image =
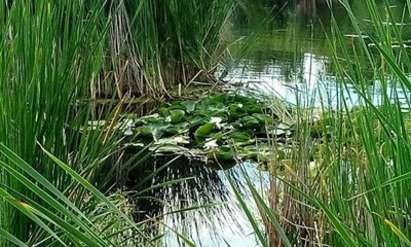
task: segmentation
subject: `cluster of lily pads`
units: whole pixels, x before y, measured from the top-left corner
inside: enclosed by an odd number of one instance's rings
[[[150,145],[150,150],[156,155],[180,154],[203,160],[206,164],[218,168],[228,168],[240,161],[248,160],[262,162],[266,159],[269,152],[268,140],[271,129],[278,125],[278,118],[263,100],[256,98],[231,93],[222,95],[211,96],[197,100],[176,101],[162,105],[155,114],[132,119],[132,129],[134,141],[141,145]]]

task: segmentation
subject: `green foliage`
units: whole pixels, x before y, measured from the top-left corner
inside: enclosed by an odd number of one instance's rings
[[[170,112],[170,121],[172,124],[176,124],[181,122],[182,121],[183,121],[185,115],[185,111],[181,110],[173,110],[171,111]]]
[[[112,142],[107,138],[107,145],[97,145],[103,134],[95,132],[91,133],[81,132],[81,128],[87,125],[89,114],[88,106],[77,105],[76,100],[87,94],[89,84],[92,83],[103,58],[99,52],[102,36],[96,29],[102,5],[97,5],[90,9],[86,9],[84,1],[65,1],[57,3],[53,1],[24,1],[5,1],[9,4],[0,4],[1,19],[0,42],[0,141],[6,145],[28,162],[45,178],[54,182],[60,190],[70,189],[70,183],[62,172],[55,168],[39,148],[39,144],[43,146],[65,161],[70,161],[70,165],[75,169],[82,167],[84,176],[92,179],[95,171],[99,169],[97,165],[102,162],[107,153],[112,151],[107,148]],[[46,230],[34,227],[33,222],[2,200],[0,204],[0,227],[22,241],[40,241],[39,239]],[[33,199],[33,193],[20,181],[3,170],[0,180],[5,189],[3,196],[15,200],[8,194],[16,192],[29,199]],[[72,200],[80,200],[83,195],[79,192]],[[12,164],[10,169],[20,170]],[[38,204],[46,209],[50,210],[46,205]],[[82,147],[82,151],[73,147]],[[0,245],[7,246],[3,241]]]
[[[221,40],[223,27],[234,6],[234,1],[169,1],[165,3],[158,1],[65,1],[35,1],[29,0],[13,1],[5,0],[0,2],[0,142],[2,146],[0,178],[0,246],[26,245],[31,246],[120,246],[123,242],[111,241],[133,225],[128,216],[124,216],[113,202],[92,185],[105,185],[111,182],[115,163],[108,174],[104,165],[121,148],[118,124],[118,110],[122,108],[120,103],[112,115],[106,108],[104,115],[107,121],[100,126],[88,125],[100,117],[95,105],[85,99],[116,94],[122,100],[125,92],[143,95],[163,96],[171,84],[178,82],[187,82],[201,74],[209,80],[226,47]],[[182,127],[158,126],[152,118],[149,127],[139,125],[139,134],[156,140],[163,135],[177,134]],[[183,109],[172,109],[167,113],[170,118],[169,124],[180,124],[185,117],[185,112],[191,113],[192,106],[185,104]],[[143,236],[139,244],[144,245],[147,239]],[[104,216],[113,215],[112,220]]]
[[[257,145],[266,145],[269,141],[269,136],[276,135],[275,131],[279,121],[272,110],[266,110],[269,102],[263,98],[259,99],[252,96],[242,96],[235,93],[228,93],[219,95],[205,97],[199,100],[175,101],[159,108],[160,113],[127,120],[134,122],[136,135],[132,142],[139,143],[143,146],[154,140],[151,150],[159,154],[173,154],[193,155],[200,159],[208,157],[207,163],[220,163],[227,167],[231,167],[238,160],[251,160],[264,163],[268,159],[264,158],[266,150],[264,150],[264,155],[257,155],[258,151],[251,149]],[[233,147],[229,150],[224,150],[229,146]]]
[[[240,119],[240,122],[243,128],[252,130],[256,130],[258,128],[262,126],[258,125],[261,123],[253,116],[245,116]]]
[[[201,143],[204,142],[205,138],[211,134],[213,130],[217,129],[216,128],[216,124],[214,123],[207,123],[198,127],[194,134],[195,137],[197,141]]]
[[[224,28],[236,4],[235,0],[185,1],[174,0],[166,1],[157,0],[149,1],[127,1],[123,0],[114,2],[109,16],[112,20],[112,27],[110,44],[112,52],[111,56],[114,60],[113,65],[118,78],[125,78],[116,84],[117,90],[130,92],[139,95],[162,96],[167,95],[170,88],[178,83],[188,83],[192,80],[213,80],[213,73],[225,54],[227,42],[224,38]]]
[[[410,54],[403,36],[405,27],[397,23],[410,22],[409,16],[394,18],[393,8],[400,8],[407,12],[411,6],[409,1],[400,3],[395,7],[390,5],[390,1],[384,1],[380,4],[370,0],[364,1],[372,29],[365,29],[360,25],[362,18],[355,15],[349,1],[341,0],[345,10],[351,21],[355,37],[348,42],[337,21],[333,18],[331,34],[328,38],[333,52],[333,61],[337,71],[338,104],[335,109],[323,108],[320,120],[313,123],[312,109],[303,109],[303,106],[297,106],[295,132],[288,142],[289,147],[282,157],[270,158],[269,166],[273,176],[269,198],[270,206],[265,208],[263,202],[254,197],[265,225],[276,233],[270,236],[271,230],[262,231],[242,198],[238,200],[244,209],[262,245],[269,239],[275,243],[316,246],[320,245],[343,246],[409,246],[411,237],[410,224],[410,181],[411,167],[409,121],[411,107],[409,97],[411,86],[408,71],[410,71]],[[357,107],[351,108],[346,98],[347,93],[356,93],[360,99]],[[273,221],[267,221],[267,214],[275,216]],[[278,152],[279,148],[275,142],[271,147]],[[381,100],[377,105],[375,100],[376,93]],[[280,166],[286,168],[281,172],[274,168]],[[354,87],[354,91],[346,90]],[[287,217],[283,220],[275,220]]]

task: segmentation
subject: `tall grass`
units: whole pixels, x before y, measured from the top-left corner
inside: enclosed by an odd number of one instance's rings
[[[337,20],[333,20],[332,33],[329,37],[333,52],[333,58],[336,69],[338,93],[336,109],[323,107],[321,121],[313,124],[311,110],[300,106],[296,113],[296,134],[290,141],[291,148],[287,149],[286,155],[280,159],[273,159],[271,163],[272,183],[270,198],[271,208],[267,209],[266,202],[256,199],[263,216],[274,215],[273,220],[265,221],[276,233],[272,235],[255,226],[256,232],[265,236],[261,242],[263,246],[278,246],[290,244],[300,246],[411,246],[410,216],[410,182],[411,176],[410,157],[410,98],[411,86],[409,74],[410,59],[405,26],[397,24],[409,22],[410,1],[395,7],[404,9],[403,17],[399,19],[394,16],[389,1],[384,1],[383,8],[370,0],[363,1],[367,8],[370,23],[366,30],[361,24],[362,20],[356,16],[348,1],[344,0],[341,3],[350,19],[356,38],[350,42],[341,31]],[[360,100],[357,106],[352,108],[348,99],[354,94],[358,95]],[[253,221],[258,219],[253,215]],[[354,91],[347,89],[353,87]],[[280,229],[277,222],[281,223]]]
[[[85,190],[88,194],[88,198],[76,206],[66,194],[56,187],[43,176],[11,150],[0,143],[0,151],[5,161],[0,161],[0,165],[4,172],[17,181],[28,191],[37,196],[36,200],[10,187],[0,187],[0,194],[3,201],[33,221],[33,227],[28,242],[20,238],[3,228],[1,238],[5,245],[13,243],[19,246],[46,245],[51,246],[114,246],[136,246],[129,244],[131,239],[135,239],[138,234],[140,241],[146,242],[146,237],[132,220],[126,209],[127,205],[120,199],[106,197],[81,176],[60,160],[45,150],[45,154],[55,163],[56,168],[67,173],[67,177],[72,179],[72,184],[76,185],[78,191]]]
[[[101,83],[96,94],[105,95],[114,95],[120,97],[124,95],[161,97],[172,95],[171,89],[178,84],[186,85],[194,80],[215,81],[213,73],[225,54],[227,42],[224,38],[224,30],[232,11],[236,4],[234,0],[188,1],[125,1],[121,0],[113,4],[108,15],[111,20],[110,39],[109,43],[111,60],[110,67],[106,68],[106,72],[113,80],[108,83]]]
[[[89,119],[90,107],[77,101],[88,95],[88,89],[100,72],[104,59],[104,53],[101,52],[105,34],[96,28],[106,24],[100,22],[100,15],[105,6],[103,1],[95,1],[92,7],[84,1],[39,1],[23,0],[21,1],[2,1],[0,7],[0,141],[33,167],[38,173],[67,195],[75,205],[82,205],[87,197],[85,191],[73,184],[63,171],[55,166],[41,151],[40,145],[70,165],[72,169],[79,171],[81,175],[92,180],[100,165],[113,150],[113,140],[109,137],[103,142],[104,135],[101,131],[89,132],[83,130]],[[33,200],[46,210],[53,210],[37,200],[38,196],[20,180],[2,168],[0,181],[3,192],[0,203],[0,228],[27,244],[32,245],[41,241],[48,231],[9,203],[10,194],[24,202]],[[24,170],[0,154],[0,160],[13,171],[20,172]],[[1,238],[0,246],[9,246],[8,242]],[[40,186],[35,182],[32,186]]]
[[[410,210],[409,199],[410,158],[409,121],[409,92],[411,91],[409,75],[409,51],[405,45],[404,35],[406,30],[396,24],[410,21],[407,15],[400,19],[395,19],[389,2],[385,1],[382,9],[373,1],[365,1],[372,24],[372,30],[366,38],[358,23],[361,21],[355,16],[347,1],[342,1],[358,36],[357,45],[351,50],[341,43],[343,38],[336,24],[334,28],[335,34],[333,38],[335,59],[338,66],[338,75],[343,86],[349,83],[355,86],[357,92],[361,97],[361,110],[352,112],[347,107],[347,102],[341,97],[341,110],[346,112],[344,117],[340,117],[335,130],[338,157],[335,167],[330,167],[329,194],[331,199],[321,201],[336,218],[330,222],[334,225],[338,222],[348,232],[344,239],[342,232],[331,240],[336,243],[352,242],[364,245],[378,245],[382,243],[388,246],[408,246],[411,232],[408,219]],[[360,62],[361,56],[366,57],[369,67],[363,67]],[[347,61],[351,57],[352,64],[341,63],[341,57]],[[403,3],[399,8],[410,9],[409,3]],[[375,101],[375,94],[379,95],[380,102]],[[370,80],[376,83],[370,87]],[[344,133],[347,129],[352,131]]]
[[[131,221],[130,214],[125,213],[128,201],[120,195],[120,199],[105,196],[98,190],[110,186],[118,166],[111,159],[119,149],[122,137],[117,128],[123,104],[129,96],[164,96],[174,83],[187,83],[201,77],[212,80],[212,75],[224,52],[223,29],[234,5],[234,1],[155,1],[110,1],[98,0],[54,1],[50,0],[40,1],[25,0],[17,1],[3,0],[0,6],[0,246],[7,246],[140,246],[152,246],[162,235],[152,237],[144,232],[149,219],[137,224]],[[103,114],[109,124],[100,128],[89,125],[90,121],[102,116],[96,116],[95,106],[89,103],[89,97],[110,96],[121,98],[111,114]],[[183,235],[175,233],[186,243],[191,244]]]

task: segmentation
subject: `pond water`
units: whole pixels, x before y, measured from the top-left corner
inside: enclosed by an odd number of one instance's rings
[[[268,4],[254,4],[245,11],[238,11],[234,17],[228,32],[231,37],[240,40],[232,47],[233,63],[221,75],[221,79],[234,84],[241,84],[243,89],[252,90],[262,94],[278,97],[289,103],[318,108],[327,104],[332,107],[336,107],[339,87],[337,83],[326,35],[330,27],[330,12],[326,6],[317,6],[315,16],[310,10],[298,5],[273,7]],[[174,214],[170,214],[165,217],[165,224],[185,234],[198,245],[210,247],[231,246],[241,247],[258,246],[251,234],[252,229],[239,206],[226,177],[228,173],[238,177],[235,179],[241,186],[240,169],[237,165],[228,172],[214,170],[200,166],[171,169],[168,173],[171,178],[192,177],[190,180],[157,193],[169,204],[163,207],[163,213],[194,207],[201,204],[216,203],[220,206]],[[269,188],[269,175],[258,171],[253,164],[244,164],[245,169],[256,182],[256,186],[265,191]],[[349,19],[344,10],[337,7],[334,13],[344,34],[353,34],[349,24]],[[343,93],[350,107],[357,105],[362,99],[354,92],[353,85],[348,85]],[[377,81],[368,89],[376,104],[381,101],[381,84]],[[367,28],[365,8],[357,1],[352,1],[357,14],[364,17],[362,25]],[[171,231],[165,241],[166,246],[184,246]],[[396,91],[405,104],[410,96],[394,86],[392,92]],[[392,1],[394,13],[401,17],[400,1]],[[253,206],[251,198],[248,203]]]
[[[240,40],[233,50],[234,62],[223,75],[221,79],[228,82],[242,85],[246,89],[256,91],[263,94],[276,96],[291,104],[309,107],[336,107],[339,97],[343,95],[349,108],[359,104],[361,100],[353,85],[347,84],[345,89],[340,91],[340,85],[337,81],[332,60],[332,54],[327,37],[331,38],[331,11],[325,6],[317,6],[316,11],[317,15],[313,15],[311,10],[298,5],[283,8],[279,15],[271,6],[255,5],[249,13],[240,13],[237,17],[232,35]],[[349,45],[355,40],[355,31],[351,27],[349,18],[342,6],[336,5],[332,12]],[[372,30],[364,4],[360,1],[352,1],[352,8],[359,17],[361,28],[365,30]],[[373,103],[380,104],[382,100],[381,94],[382,88],[381,83],[370,78],[370,86],[367,93],[371,96]],[[404,14],[404,1],[391,1],[391,10],[396,19],[400,20]],[[394,91],[399,94],[400,101],[406,106],[409,95],[405,93],[403,89],[392,86],[387,94],[393,97]],[[401,25],[406,40],[410,37],[411,25],[408,17],[396,24]],[[381,3],[381,11],[385,11]],[[365,61],[362,67],[367,67]]]
[[[217,171],[204,167],[204,164],[185,170],[170,168],[174,170],[170,174],[179,174],[185,176],[190,175],[194,178],[179,184],[177,190],[165,192],[160,190],[159,196],[165,200],[170,205],[163,208],[163,213],[167,213],[184,209],[195,208],[180,214],[170,214],[166,215],[164,222],[170,227],[184,234],[198,246],[248,246],[258,246],[254,236],[252,234],[252,229],[246,217],[238,204],[233,190],[229,182],[228,177],[235,183],[235,187],[243,194],[244,198],[252,198],[245,188],[244,173],[248,176],[254,179],[254,186],[261,192],[266,193],[269,181],[267,174],[262,173],[255,169],[255,164],[248,163],[244,163],[241,170],[238,166],[230,170],[224,171]],[[166,240],[166,246],[185,246],[174,232],[170,232]],[[258,211],[250,201],[246,199],[252,211]],[[198,209],[197,205],[206,205],[205,207]]]

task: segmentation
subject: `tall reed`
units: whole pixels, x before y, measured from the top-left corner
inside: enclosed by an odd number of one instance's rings
[[[213,73],[218,65],[222,60],[227,44],[224,39],[224,30],[235,4],[235,0],[187,1],[156,1],[119,1],[113,5],[109,14],[111,21],[110,53],[112,65],[105,70],[115,83],[110,82],[99,85],[101,95],[107,95],[114,94],[120,97],[125,94],[140,96],[151,96],[158,97],[170,95],[170,89],[177,84],[187,84],[193,80],[201,80],[214,81]]]
[[[384,1],[381,8],[375,1],[369,0],[364,1],[368,14],[369,23],[366,29],[362,23],[363,19],[356,16],[348,0],[342,0],[341,3],[351,20],[355,38],[348,38],[342,33],[337,20],[333,19],[332,34],[328,37],[332,48],[338,88],[335,108],[323,107],[321,121],[313,123],[311,110],[302,105],[298,106],[295,117],[297,123],[295,136],[291,138],[285,156],[271,161],[272,189],[269,199],[271,205],[255,196],[263,217],[271,219],[265,221],[276,234],[270,234],[259,227],[254,228],[262,246],[296,245],[301,246],[411,246],[410,215],[410,182],[411,176],[410,157],[410,101],[411,83],[409,75],[410,67],[410,52],[406,35],[408,27],[402,23],[409,23],[410,2],[397,3],[396,8],[404,8],[403,17],[395,17],[389,1]],[[360,97],[357,107],[352,107],[349,98]],[[281,146],[277,145],[275,152],[281,151]],[[257,221],[256,216],[252,216],[252,221]]]
[[[69,164],[74,169],[80,171],[83,176],[91,179],[99,165],[112,150],[110,137],[104,145],[101,132],[90,132],[82,131],[87,124],[90,114],[89,105],[80,104],[79,100],[88,95],[89,86],[95,82],[104,61],[103,42],[106,34],[96,28],[101,26],[100,15],[105,5],[104,1],[95,1],[92,7],[84,1],[39,1],[23,0],[21,1],[2,1],[0,7],[0,142],[11,149],[43,176],[61,190],[73,189],[70,179],[47,158],[41,150],[40,145]],[[40,231],[32,221],[5,201],[0,200],[0,228],[26,243],[34,243],[39,240],[33,236],[41,236]],[[36,196],[14,177],[2,170],[0,181],[2,188],[9,193],[15,193],[36,200]],[[84,201],[86,195],[79,189],[70,198],[77,203]],[[1,237],[0,246],[9,246]],[[18,171],[22,169],[10,163],[11,167]],[[7,162],[0,154],[0,160]]]

